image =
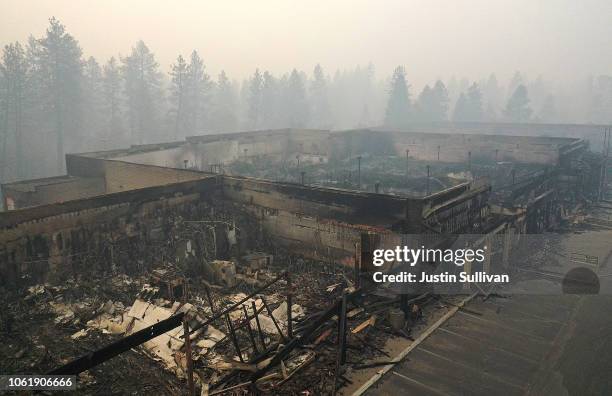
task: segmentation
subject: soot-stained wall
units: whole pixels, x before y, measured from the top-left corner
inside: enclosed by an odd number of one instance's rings
[[[87,276],[93,273],[117,271],[129,273],[140,273],[165,262],[174,262],[187,257],[196,268],[202,261],[204,252],[217,251],[217,257],[228,257],[236,253],[232,249],[258,248],[256,239],[262,237],[258,224],[247,213],[234,206],[218,205],[220,190],[215,178],[105,195],[104,196],[13,211],[0,213],[0,286],[11,288],[25,284],[60,281],[68,277]],[[213,228],[206,226],[206,232],[216,232],[214,239],[210,234],[205,238],[197,225],[209,221]],[[216,246],[205,249],[202,245],[215,240]],[[235,246],[231,241],[230,232],[237,232]],[[180,243],[190,239],[190,244]]]

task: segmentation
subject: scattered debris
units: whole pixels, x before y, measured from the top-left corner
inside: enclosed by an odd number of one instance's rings
[[[369,326],[374,326],[374,325],[376,321],[376,316],[373,314],[370,318],[360,324],[351,331],[354,335],[360,332],[364,329]]]

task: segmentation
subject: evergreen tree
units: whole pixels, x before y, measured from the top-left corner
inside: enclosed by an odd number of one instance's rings
[[[7,154],[8,152],[8,109],[9,105],[8,92],[8,81],[5,77],[4,73],[0,70],[0,183],[7,181],[6,176],[8,169],[9,162]]]
[[[250,129],[257,129],[261,127],[261,116],[262,98],[263,78],[258,68],[256,70],[248,85],[248,125]]]
[[[407,125],[411,118],[410,113],[411,113],[409,92],[406,80],[406,75],[405,70],[402,66],[398,66],[394,71],[391,82],[391,86],[385,116],[385,125],[393,127],[403,127]]]
[[[502,107],[503,99],[502,91],[500,87],[497,79],[495,74],[491,74],[483,86],[483,103],[486,110],[483,118],[489,121],[495,121],[497,117],[498,110]]]
[[[510,97],[516,90],[520,85],[526,85],[523,75],[518,71],[516,71],[513,76],[508,85],[506,94],[506,98],[509,99]]]
[[[121,106],[121,74],[120,69],[115,58],[111,57],[107,63],[103,66],[102,86],[103,118],[106,122],[105,131],[106,139],[111,140],[116,140],[123,137],[123,126]]]
[[[469,109],[469,113],[468,117],[469,121],[476,122],[481,121],[483,116],[482,101],[482,95],[478,84],[473,83],[468,90],[467,97]]]
[[[188,82],[187,80],[188,66],[181,54],[179,55],[175,63],[171,67],[171,85],[170,90],[171,112],[173,113],[174,123],[174,139],[185,136],[185,133],[188,127],[187,115],[185,109],[185,100]]]
[[[453,121],[458,122],[477,122],[481,121],[483,116],[482,103],[482,96],[478,84],[474,83],[468,88],[467,93],[462,93],[456,103],[453,116]]]
[[[205,66],[197,51],[194,50],[191,55],[189,64],[187,68],[187,76],[186,107],[188,124],[187,131],[190,134],[197,134],[205,126],[208,119],[210,117],[209,110],[210,93],[212,85],[209,75],[205,71]]]
[[[261,126],[266,129],[270,129],[279,127],[279,122],[280,116],[279,111],[280,99],[279,86],[275,77],[267,71],[263,75],[262,91],[261,98]]]
[[[50,124],[56,138],[56,172],[61,175],[64,171],[64,158],[65,146],[67,142],[82,143],[84,139],[79,139],[80,124],[82,112],[81,101],[82,51],[76,40],[66,32],[65,26],[52,17],[44,37],[34,43],[30,41],[30,46],[35,62],[34,71],[38,74],[36,78],[38,95],[43,105],[44,117]],[[73,147],[71,149],[78,150],[82,147]]]
[[[597,77],[595,80],[590,82],[589,96],[587,104],[588,107],[587,112],[589,120],[592,122],[603,124],[612,124],[612,76],[603,75]]]
[[[437,80],[434,86],[433,90],[433,94],[434,100],[432,104],[432,115],[433,121],[445,121],[448,119],[449,103],[449,95],[447,90],[445,86],[441,80]]]
[[[443,83],[439,79],[433,88],[431,88],[427,84],[419,96],[417,104],[419,120],[425,122],[438,122],[447,120],[448,106],[448,93]]]
[[[470,121],[469,118],[470,108],[469,101],[467,97],[464,93],[461,93],[457,101],[454,109],[453,118],[453,122],[463,122]]]
[[[557,113],[554,98],[550,93],[545,99],[542,107],[539,113],[538,118],[539,122],[551,123],[556,121],[557,117]]]
[[[214,91],[212,118],[211,127],[220,132],[231,131],[235,131],[238,126],[237,97],[235,90],[224,71],[220,72]]]
[[[0,164],[2,171],[0,180],[4,180],[4,173],[7,167],[4,162],[7,158],[8,136],[12,129],[12,132],[15,144],[15,175],[19,180],[25,176],[25,163],[23,145],[23,132],[25,97],[28,83],[29,68],[23,47],[18,41],[13,44],[8,44],[4,48],[0,64],[0,140],[3,160]]]
[[[418,121],[427,122],[433,121],[432,111],[434,99],[433,91],[429,85],[425,85],[422,91],[419,95],[417,99],[416,106],[416,112]]]
[[[161,80],[161,74],[158,70],[159,66],[155,58],[143,41],[139,41],[132,49],[130,55],[122,59],[122,69],[125,89],[132,141],[141,144],[150,139],[157,130],[159,109],[160,105],[159,100],[163,96],[160,88]]]
[[[104,113],[103,108],[103,92],[102,87],[103,83],[102,70],[95,58],[91,57],[84,63],[83,76],[83,83],[82,87],[83,91],[84,117],[83,116],[84,133],[88,134],[87,138],[96,143],[103,139],[105,134],[103,117]]]
[[[299,74],[296,69],[293,69],[287,81],[284,98],[284,105],[285,103],[287,121],[286,126],[293,128],[304,128],[307,126],[309,118],[309,105],[307,99],[304,81],[305,81],[305,77]]]
[[[521,84],[516,89],[508,101],[504,112],[507,119],[513,122],[529,122],[532,112],[532,111],[529,105],[530,100],[529,99],[527,90],[525,86]]]
[[[312,113],[313,127],[318,128],[331,128],[331,114],[328,93],[327,81],[324,74],[321,66],[317,64],[314,69],[313,74],[313,80],[310,89],[310,94],[312,106]],[[367,109],[367,104],[363,106]]]

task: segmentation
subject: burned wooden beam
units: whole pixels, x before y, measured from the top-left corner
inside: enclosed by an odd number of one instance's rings
[[[338,384],[338,379],[341,374],[340,373],[341,366],[345,363],[346,359],[346,319],[347,297],[346,293],[343,293],[340,304],[339,308],[338,317],[339,317],[338,324],[338,339],[337,344],[338,344],[335,370],[332,395],[335,395]]]
[[[206,296],[210,306],[211,310],[212,313],[215,314],[216,309],[215,309],[213,300],[212,299],[209,288],[207,284],[204,284]]]
[[[244,364],[244,358],[243,360],[242,354],[238,341],[229,313],[226,313],[225,316],[228,328],[229,333],[235,349],[240,361]]]
[[[215,314],[210,318],[205,321],[200,323],[192,328],[192,333],[208,325],[218,319],[224,316],[228,313],[232,311],[253,297],[261,293],[269,287],[277,282],[282,279],[286,277],[286,273],[282,273],[277,277],[256,290],[252,293],[242,299],[231,306],[222,311]]]
[[[290,274],[288,272],[286,277],[287,283],[287,288],[286,286],[287,292],[287,338],[291,339],[292,338],[293,338],[292,315],[292,295],[291,291],[292,287]]]
[[[183,322],[183,326],[185,339],[184,343],[185,347],[185,353],[187,369],[188,380],[189,396],[195,396],[195,391],[193,373],[193,363],[191,350],[190,339],[190,334],[188,321],[184,318]]]
[[[280,349],[267,365],[259,370],[251,376],[251,383],[256,381],[272,368],[279,364],[281,360],[283,360],[297,347],[304,345],[321,325],[338,313],[342,300],[338,300],[324,311],[317,319],[313,321],[309,327],[299,336],[292,339],[282,348]],[[359,293],[361,293],[361,289],[360,289],[346,295],[347,302],[351,300]]]
[[[263,296],[261,296],[261,299],[263,304],[267,311],[269,316],[272,320],[281,338],[285,341],[288,339],[283,335],[281,328],[273,315],[272,311],[265,300]]]
[[[261,328],[261,324],[260,323],[258,314],[259,314],[258,310],[256,309],[256,305],[255,301],[252,301],[252,308],[254,312],[254,316],[256,323],[260,340],[264,349],[266,348],[265,337]]]
[[[50,375],[75,375],[98,365],[122,353],[140,345],[162,334],[182,325],[184,313],[180,313],[123,338],[107,346],[76,359],[47,373]]]
[[[293,338],[292,316],[292,294],[288,292],[287,297],[287,336],[289,339]]]
[[[245,326],[247,327],[247,331],[253,348],[254,353],[258,355],[259,351],[257,347],[255,338],[250,323],[248,312],[246,306],[247,305],[242,305],[245,317]]]

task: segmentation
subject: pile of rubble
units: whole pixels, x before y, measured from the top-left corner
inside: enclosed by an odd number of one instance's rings
[[[88,351],[93,351],[181,314],[186,322],[189,334],[180,326],[146,341],[138,347],[80,374],[81,393],[95,393],[114,386],[106,383],[111,373],[136,370],[139,365],[162,368],[163,375],[157,370],[150,370],[150,378],[139,378],[140,384],[131,385],[133,390],[146,389],[148,382],[157,383],[171,393],[184,392],[185,380],[192,375],[196,390],[212,395],[227,392],[248,392],[254,385],[261,391],[288,393],[308,391],[314,394],[326,394],[347,382],[346,372],[360,367],[364,361],[387,355],[380,347],[391,336],[410,337],[403,313],[397,314],[398,301],[385,297],[361,294],[347,275],[351,270],[331,264],[288,258],[289,265],[276,265],[270,254],[252,253],[237,261],[216,261],[208,264],[202,278],[187,278],[171,265],[156,269],[147,276],[135,277],[119,275],[91,285],[85,285],[72,281],[63,286],[37,285],[29,288],[22,303],[48,318],[44,330],[56,333],[44,341],[53,351],[45,363],[38,365],[38,372],[60,366]],[[74,347],[61,349],[56,343],[68,341]],[[342,356],[342,364],[338,364],[338,355]],[[339,331],[342,322],[345,330]]]

